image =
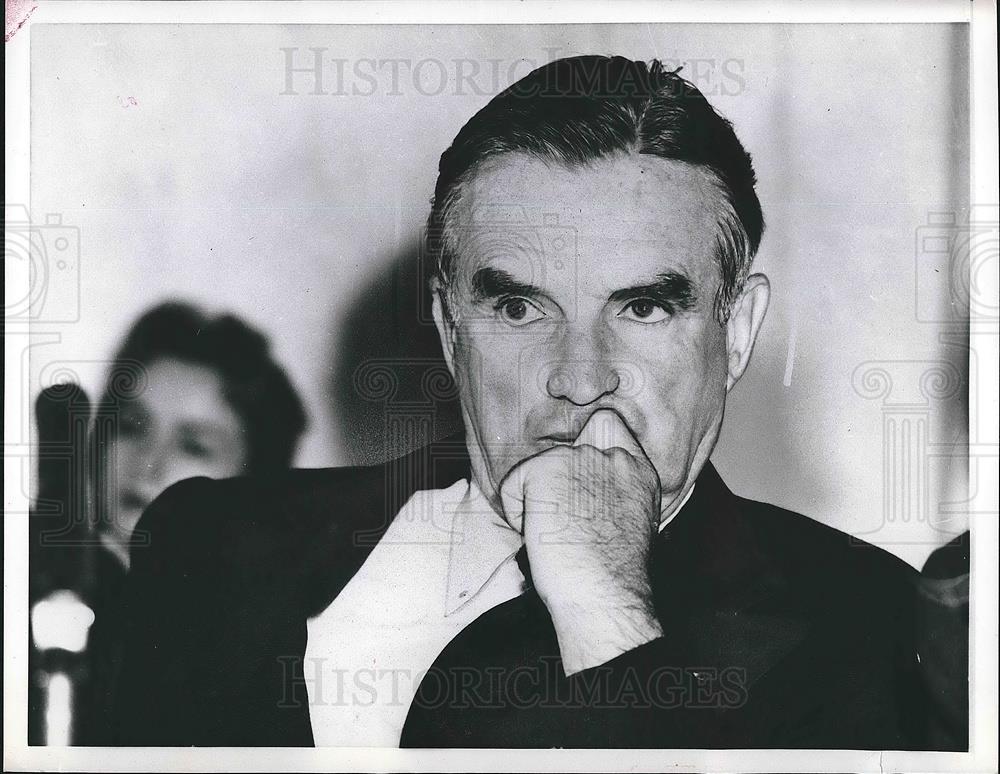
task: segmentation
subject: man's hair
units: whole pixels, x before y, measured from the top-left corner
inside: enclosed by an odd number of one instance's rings
[[[519,152],[574,167],[615,154],[635,152],[694,165],[710,173],[722,194],[726,212],[720,219],[716,250],[722,280],[715,301],[715,313],[720,322],[726,322],[733,302],[741,291],[760,242],[764,226],[751,159],[726,119],[720,116],[693,84],[655,60],[649,65],[620,57],[582,56],[557,60],[540,67],[496,96],[464,125],[449,148],[442,154],[426,237],[427,269],[449,288],[457,254],[452,221],[454,208],[462,196],[462,190],[485,161],[503,154]]]
[[[286,374],[271,356],[267,338],[233,315],[211,316],[187,303],[167,302],[150,309],[133,325],[117,353],[109,374],[102,403],[112,408],[120,401],[138,397],[142,382],[138,369],[168,358],[213,369],[221,379],[224,397],[241,421],[247,446],[247,468],[252,473],[288,467],[292,462],[299,438],[306,426],[306,417],[302,404]]]

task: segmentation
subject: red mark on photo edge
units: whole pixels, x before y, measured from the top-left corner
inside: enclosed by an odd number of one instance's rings
[[[32,0],[5,0],[5,17],[6,21],[5,36],[5,43],[9,42],[24,25],[37,6]]]

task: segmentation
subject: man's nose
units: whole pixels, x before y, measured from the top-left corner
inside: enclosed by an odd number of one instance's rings
[[[603,357],[578,352],[576,355],[562,358],[551,365],[546,381],[546,391],[550,397],[565,400],[579,406],[589,405],[608,395],[614,394],[621,385],[621,376],[614,364]]]
[[[613,369],[604,373],[602,369],[590,364],[560,364],[550,374],[546,384],[547,393],[552,397],[567,400],[578,406],[584,406],[595,402],[606,395],[613,394],[618,388],[621,379]]]

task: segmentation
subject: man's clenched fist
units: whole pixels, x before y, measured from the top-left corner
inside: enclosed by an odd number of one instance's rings
[[[606,409],[594,412],[572,446],[556,446],[525,460],[510,471],[501,486],[500,493],[506,519],[523,533],[535,588],[551,614],[567,675],[601,664],[662,635],[662,629],[654,614],[648,572],[649,558],[660,515],[660,488],[657,473],[619,414]]]

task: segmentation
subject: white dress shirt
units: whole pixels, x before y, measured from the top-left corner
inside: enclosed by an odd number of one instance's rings
[[[449,642],[484,612],[523,593],[525,581],[514,557],[522,544],[521,536],[495,513],[475,485],[464,479],[446,489],[417,492],[399,512],[364,564],[328,608],[309,622],[304,666],[314,740],[317,746],[374,746],[397,747],[408,710],[423,676]]]
[[[514,557],[523,542],[521,536],[496,514],[473,481],[463,479],[446,489],[417,492],[402,508],[358,572],[324,611],[309,621],[304,667],[313,735],[316,746],[353,746],[398,747],[403,725],[421,679],[448,643],[484,612],[523,593],[526,583]],[[687,497],[660,526],[661,530],[687,501]]]

